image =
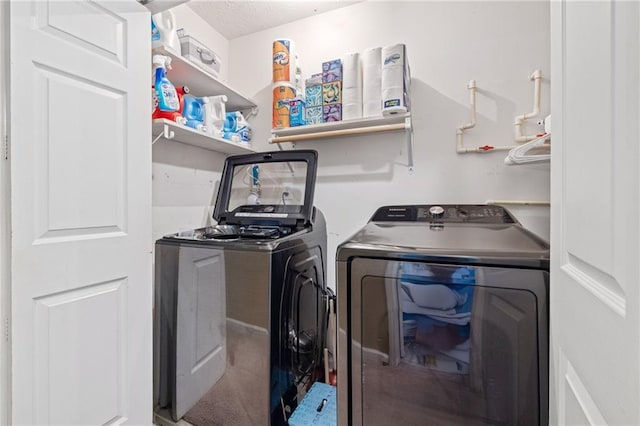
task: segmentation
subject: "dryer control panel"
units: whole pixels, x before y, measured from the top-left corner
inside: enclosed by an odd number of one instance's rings
[[[370,221],[375,222],[393,222],[397,221],[410,222],[473,223],[513,224],[518,222],[505,208],[497,205],[459,205],[442,204],[438,205],[420,205],[386,206],[380,207],[375,213]]]

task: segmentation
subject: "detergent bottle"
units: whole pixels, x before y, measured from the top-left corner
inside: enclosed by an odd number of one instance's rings
[[[185,95],[183,98],[184,104],[183,111],[183,115],[186,121],[185,124],[189,127],[202,131],[206,131],[205,124],[205,104],[209,102],[207,98],[197,97],[189,95]]]
[[[226,113],[226,119],[224,125],[223,138],[238,142],[249,142],[251,139],[251,130],[248,123],[240,111]]]
[[[179,103],[179,109],[176,111],[165,111],[161,110],[158,106],[158,99],[157,95],[154,89],[154,109],[152,115],[152,119],[156,119],[159,118],[171,120],[184,125],[186,121],[182,114],[184,105],[184,101],[183,99],[184,95],[189,93],[189,88],[186,86],[182,86],[180,87],[176,87],[176,92],[178,97]]]
[[[171,58],[163,55],[153,55],[153,62],[155,78],[154,82],[155,92],[157,99],[157,108],[163,111],[178,111],[180,106],[176,89],[166,76],[166,69],[170,67]]]
[[[181,50],[180,43],[177,32],[175,16],[172,11],[168,10],[152,15],[152,22],[157,32],[157,36],[153,38],[153,26],[152,29],[152,48],[164,47],[180,56]]]
[[[219,95],[217,96],[212,96],[208,97],[208,101],[205,105],[205,126],[209,135],[221,138],[226,117],[226,109],[225,104],[228,99],[226,95]]]

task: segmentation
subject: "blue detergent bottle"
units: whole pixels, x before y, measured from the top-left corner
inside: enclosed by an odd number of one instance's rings
[[[183,115],[186,120],[186,125],[197,130],[206,131],[204,124],[205,118],[205,107],[204,105],[208,99],[199,97],[189,96],[183,96]]]
[[[155,78],[155,82],[154,85],[158,102],[158,108],[163,111],[178,111],[180,107],[179,99],[175,87],[166,76],[166,69],[170,67],[171,58],[163,55],[153,55],[153,62]]]

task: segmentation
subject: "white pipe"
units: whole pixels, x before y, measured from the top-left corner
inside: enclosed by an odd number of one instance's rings
[[[510,150],[516,147],[518,145],[508,146],[493,146],[487,145],[470,148],[464,147],[463,140],[463,132],[476,126],[476,90],[477,88],[475,80],[470,80],[467,86],[470,96],[470,111],[471,121],[458,127],[456,132],[457,138],[457,153],[461,154],[464,153],[469,153],[473,152],[480,153],[492,151],[501,151]]]
[[[540,70],[535,70],[529,77],[529,79],[534,81],[534,103],[532,112],[523,114],[515,117],[515,141],[518,143],[528,142],[537,138],[537,135],[522,135],[522,125],[524,121],[538,116],[540,112],[540,98],[542,74]]]
[[[459,126],[456,133],[457,137],[457,153],[477,152],[481,152],[474,148],[463,148],[463,135],[464,131],[475,127],[476,123],[476,80],[470,80],[467,86],[469,90],[470,98],[470,110],[471,120],[469,123]]]

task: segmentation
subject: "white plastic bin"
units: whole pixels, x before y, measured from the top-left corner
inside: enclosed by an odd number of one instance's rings
[[[189,60],[204,70],[210,73],[215,77],[218,77],[220,71],[221,61],[218,55],[197,40],[190,36],[180,36],[181,55]]]

